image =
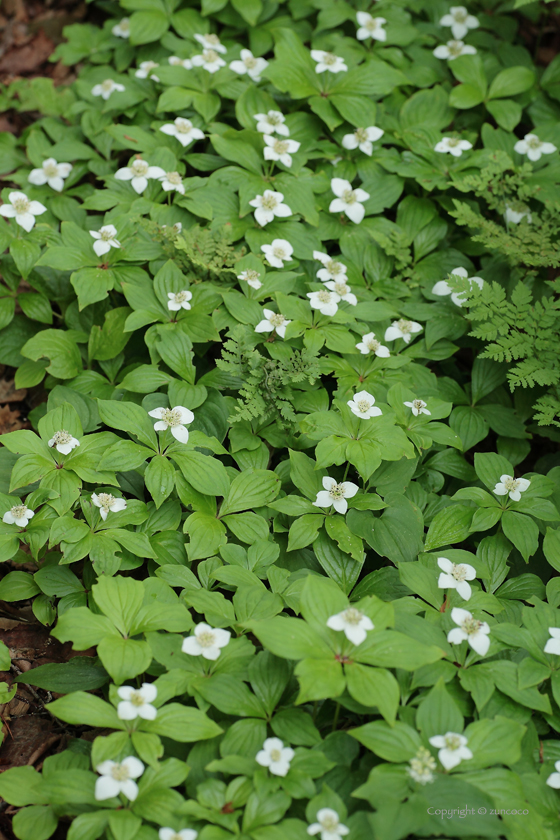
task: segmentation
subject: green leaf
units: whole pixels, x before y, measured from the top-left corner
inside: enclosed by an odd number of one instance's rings
[[[155,502],[158,509],[171,493],[174,487],[175,470],[167,457],[160,455],[156,455],[149,463],[144,474],[144,478],[147,488]]]
[[[303,659],[309,657],[320,659],[334,659],[334,654],[324,639],[303,620],[295,618],[274,617],[266,621],[249,623],[250,628],[262,644],[275,655],[285,659]]]
[[[46,371],[54,377],[60,379],[71,379],[78,375],[82,369],[82,361],[79,349],[70,332],[50,329],[42,331],[27,341],[21,349],[22,355],[34,361],[44,358],[49,358],[49,364]]]
[[[103,665],[115,683],[120,685],[127,680],[145,672],[148,668],[152,660],[152,652],[147,642],[111,635],[103,638],[98,644],[97,651]]]
[[[493,719],[486,718],[471,724],[465,732],[469,747],[473,753],[473,757],[470,761],[468,769],[472,770],[497,764],[514,765],[521,759],[521,743],[526,731],[526,727],[517,721],[504,717],[498,716]]]
[[[537,525],[532,518],[523,514],[508,510],[504,512],[501,521],[502,528],[505,535],[520,552],[526,562],[538,550],[539,534],[539,530]]]
[[[74,691],[93,691],[108,683],[108,675],[95,659],[91,657],[74,657],[66,663],[51,663],[40,666],[18,676],[16,682],[35,686],[43,689],[61,694],[67,694]]]
[[[188,451],[183,453],[169,452],[171,456],[189,483],[202,494],[209,496],[227,496],[230,484],[230,479],[222,463],[217,459],[195,451]]]
[[[375,721],[350,730],[350,735],[355,738],[368,749],[386,761],[391,761],[399,763],[407,761],[414,757],[422,744],[419,734],[410,726],[402,722],[398,721],[392,726],[382,721]]]
[[[153,423],[144,409],[132,402],[123,402],[108,400],[98,400],[98,406],[100,417],[109,427],[134,434],[141,442],[153,450],[157,450],[157,438],[153,427]]]
[[[70,724],[113,729],[122,729],[124,724],[118,719],[116,708],[95,696],[79,690],[49,703],[46,707],[52,714]]]
[[[388,507],[380,518],[375,520],[372,537],[367,541],[377,553],[388,558],[395,563],[410,561],[417,558],[418,554],[421,550],[424,532],[422,513],[411,501],[395,491],[385,494],[385,501]]]
[[[227,714],[244,717],[266,718],[266,713],[261,703],[257,698],[240,679],[228,674],[217,674],[209,678],[204,678],[192,684],[194,688],[210,704]]]
[[[189,743],[216,737],[223,732],[219,725],[207,717],[203,712],[198,709],[176,703],[168,703],[158,711],[158,715],[154,721],[144,721],[141,725],[142,730],[153,733],[184,743]]]
[[[364,706],[377,706],[380,712],[387,722],[391,724],[395,721],[400,699],[400,690],[397,681],[391,672],[385,669],[367,667],[354,662],[345,666],[345,672],[347,680],[347,688],[352,697]]]
[[[21,840],[48,840],[54,833],[58,825],[58,818],[52,806],[32,805],[17,812],[13,818],[13,827],[17,837]]]
[[[484,100],[485,91],[470,84],[462,84],[452,89],[449,98],[449,104],[455,108],[464,109],[474,108]]]
[[[265,506],[276,498],[280,489],[280,479],[274,472],[266,470],[246,470],[233,479],[228,493],[224,500],[220,510],[220,516],[257,507]]]
[[[25,600],[33,597],[41,591],[31,574],[24,572],[15,571],[7,574],[0,582],[0,599],[10,602],[14,601]]]
[[[133,14],[130,19],[130,43],[133,45],[139,45],[159,41],[169,28],[169,22],[165,13],[157,9],[153,9],[148,11],[138,11]]]
[[[511,133],[521,120],[522,114],[522,107],[517,102],[507,99],[490,101],[486,103],[487,109],[494,118],[499,126]]]
[[[312,701],[338,697],[344,692],[345,682],[341,663],[333,658],[329,659],[304,659],[297,664],[294,672],[299,681],[300,691],[296,702],[300,704]]]
[[[430,525],[426,539],[425,546],[425,551],[431,551],[442,546],[449,546],[463,541],[469,535],[474,509],[459,504],[446,507],[435,516]]]
[[[123,635],[127,635],[142,604],[144,596],[144,588],[140,582],[128,577],[119,577],[115,578],[101,577],[92,588],[92,593],[97,605]]]
[[[259,175],[262,173],[263,160],[254,147],[239,136],[239,132],[233,130],[225,131],[222,135],[214,134],[210,135],[210,140],[214,148],[219,155],[227,160],[231,160],[253,173]]]
[[[361,560],[357,561],[348,554],[340,550],[333,540],[321,529],[317,540],[312,544],[318,561],[323,569],[332,580],[336,582],[344,592],[349,593],[357,582],[363,563],[363,554]]]
[[[420,703],[416,717],[416,724],[426,738],[450,732],[462,733],[464,724],[463,716],[453,697],[447,691],[444,681],[441,677],[436,684]]]
[[[518,66],[514,67],[508,67],[497,74],[490,86],[488,97],[490,99],[509,97],[517,95],[529,89],[534,84],[535,78],[534,72],[530,69],[524,66]]]

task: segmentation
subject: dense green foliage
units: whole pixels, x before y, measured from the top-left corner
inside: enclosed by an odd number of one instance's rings
[[[48,79],[15,82],[0,95],[4,106],[38,118],[17,137],[0,134],[1,211],[0,363],[14,367],[17,387],[45,387],[49,399],[29,412],[33,427],[0,437],[0,560],[11,562],[0,586],[3,601],[31,601],[35,617],[82,655],[63,665],[42,665],[17,679],[59,695],[46,709],[69,726],[69,748],[46,759],[41,773],[24,766],[0,775],[0,796],[19,808],[13,827],[19,840],[48,840],[61,820],[72,840],[338,840],[397,840],[426,837],[556,840],[560,832],[560,609],[560,460],[553,450],[560,437],[560,333],[557,270],[560,265],[560,58],[538,67],[517,33],[524,20],[544,27],[549,6],[494,0],[451,14],[447,2],[414,0],[125,0],[95,4],[106,23],[70,25],[53,59],[79,67],[73,85],[56,89]],[[91,742],[79,736],[92,727],[104,731]],[[17,570],[33,559],[36,572]]]

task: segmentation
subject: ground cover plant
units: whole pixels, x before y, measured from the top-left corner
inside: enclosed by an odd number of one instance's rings
[[[2,91],[2,105],[25,119],[20,134],[0,134],[1,214],[0,363],[15,369],[15,387],[45,394],[29,414],[30,427],[0,436],[0,600],[31,605],[35,618],[78,654],[66,663],[37,666],[13,679],[9,648],[0,644],[4,704],[25,684],[67,732],[64,750],[0,775],[0,796],[14,808],[13,831],[18,840],[305,840],[395,840],[424,837],[554,840],[560,836],[560,408],[559,313],[560,57],[543,67],[519,34],[527,23],[545,31],[554,5],[490,1],[455,7],[439,0],[289,0],[100,0],[93,22],[70,25],[52,59],[75,69],[75,82],[57,88],[50,77],[15,81]]]

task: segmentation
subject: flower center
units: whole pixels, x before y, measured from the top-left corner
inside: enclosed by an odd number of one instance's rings
[[[370,18],[364,27],[369,30],[368,31],[372,32],[376,30],[379,25],[378,22],[379,21],[375,18]]]
[[[356,195],[354,190],[350,189],[345,191],[342,197],[344,202],[348,205],[354,204],[357,200]]]
[[[206,63],[215,63],[219,59],[219,55],[215,50],[211,49],[203,50],[203,57]]]
[[[338,59],[337,58],[334,54],[328,52],[326,53],[325,53],[322,60],[325,65],[330,66],[336,64]]]
[[[364,142],[368,140],[367,130],[363,128],[358,128],[354,133],[355,137],[360,143]]]
[[[159,65],[158,63],[151,61],[145,61],[147,62],[143,62],[143,66],[142,69],[149,73],[152,70],[158,67]]]
[[[341,482],[340,484],[336,484],[329,490],[329,494],[333,500],[338,500],[343,499],[345,494],[343,486]]]
[[[181,119],[176,120],[176,127],[179,133],[186,134],[190,133],[192,130],[192,125],[189,120]]]
[[[278,201],[274,195],[268,195],[263,196],[261,204],[262,207],[267,210],[274,210],[278,204]]]
[[[448,138],[448,146],[450,147],[454,147],[458,146],[460,142],[460,138]]]
[[[282,750],[276,749],[272,749],[270,753],[270,757],[273,762],[278,762],[280,761],[282,756],[281,751]]]
[[[479,620],[472,618],[468,618],[463,621],[461,627],[467,635],[476,635],[479,631],[482,624]]]
[[[168,59],[170,65],[182,65],[183,61],[180,57],[172,56]]]
[[[463,23],[465,22],[467,18],[467,14],[466,10],[460,9],[456,9],[453,15],[455,22],[459,23]]]
[[[17,198],[13,200],[12,204],[17,214],[23,214],[29,211],[30,201],[24,196]]]
[[[72,435],[65,430],[60,430],[54,434],[53,438],[54,444],[68,444],[72,439]]]
[[[325,267],[331,275],[335,275],[343,273],[343,265],[335,260],[330,260],[326,263]]]
[[[368,400],[364,399],[360,399],[356,404],[358,409],[361,413],[365,413],[369,410],[371,406]]]
[[[367,345],[370,351],[374,352],[381,346],[379,341],[375,339],[370,339],[367,343]]]
[[[176,186],[181,185],[182,183],[182,176],[177,172],[166,172],[166,178],[168,182]]]
[[[108,228],[101,228],[99,232],[100,236],[103,241],[109,241],[113,239],[114,234],[112,230]]]
[[[463,50],[463,46],[464,46],[462,41],[457,41],[453,40],[448,43],[448,47],[450,56],[460,56]]]
[[[288,141],[279,140],[275,140],[274,146],[274,150],[277,154],[282,155],[288,152]]]
[[[465,581],[467,573],[466,566],[462,565],[453,564],[453,567],[451,573],[453,578],[458,581]]]
[[[323,818],[320,824],[323,830],[327,832],[334,832],[338,829],[339,823],[338,818],[334,816],[328,815]]]
[[[188,300],[188,292],[186,291],[181,291],[179,292],[174,294],[174,302],[180,304]]]
[[[325,290],[322,290],[317,293],[317,299],[322,303],[330,303],[331,299],[331,293]]]
[[[245,58],[244,57],[243,62],[244,64],[247,69],[254,69],[257,64],[257,59],[253,56],[249,56]]]
[[[343,614],[344,619],[346,623],[357,626],[359,625],[363,617],[363,613],[359,610],[353,607],[349,607]]]
[[[128,18],[125,18],[121,20],[120,24],[118,24],[119,30],[120,28],[121,33],[129,33],[130,31],[130,23]]]
[[[281,260],[288,259],[288,256],[285,249],[281,246],[275,246],[273,249],[273,256]]]
[[[281,327],[284,324],[285,320],[284,316],[280,314],[273,314],[269,319],[269,323],[275,328]]]
[[[344,297],[350,291],[350,287],[348,286],[343,282],[337,282],[339,283],[335,283],[335,292],[342,297]]]
[[[538,137],[534,136],[532,137],[526,141],[529,148],[534,149],[538,149],[542,144],[542,143]]]
[[[253,282],[258,281],[260,277],[260,273],[255,270],[247,270],[245,274],[245,278],[246,282],[250,283]]]
[[[420,412],[424,406],[425,405],[423,401],[418,399],[417,399],[413,401],[413,406],[416,410]]]
[[[202,648],[207,648],[212,647],[215,643],[215,634],[210,631],[203,631],[197,635],[197,639]]]
[[[58,175],[58,164],[54,163],[43,164],[43,169],[45,174],[49,177],[54,177]]]
[[[207,34],[205,37],[206,42],[216,45],[220,45],[220,40],[218,36],[214,34]]]
[[[271,125],[275,126],[280,124],[284,121],[283,116],[280,112],[270,111],[267,116],[267,120]]]
[[[517,489],[519,482],[518,480],[511,477],[509,477],[503,482],[506,489],[510,492],[514,491]]]
[[[145,701],[140,692],[136,691],[131,694],[129,701],[132,705],[136,707],[140,707],[144,705]]]
[[[446,749],[453,751],[458,750],[461,746],[461,739],[459,735],[452,734],[445,736],[445,743]]]
[[[17,519],[21,518],[26,515],[27,510],[27,506],[23,504],[21,505],[17,505],[12,507],[10,511],[13,517]]]
[[[129,779],[129,772],[126,766],[120,764],[116,764],[111,770],[111,777],[117,781],[123,782]]]
[[[170,427],[176,427],[182,425],[181,420],[181,415],[179,411],[175,409],[165,409],[162,414],[162,420]],[[184,292],[180,292],[179,295],[186,293]]]
[[[412,322],[404,319],[400,319],[397,323],[399,330],[403,333],[409,334],[412,329]]]
[[[102,509],[108,512],[113,505],[115,501],[115,497],[111,494],[105,493],[99,493],[98,496],[98,500]]]
[[[107,92],[108,91],[112,91],[112,90],[114,86],[114,81],[111,79],[106,79],[101,83],[101,87],[103,91]]]
[[[130,167],[135,177],[136,176],[146,176],[149,167],[148,163],[142,160],[135,160]]]

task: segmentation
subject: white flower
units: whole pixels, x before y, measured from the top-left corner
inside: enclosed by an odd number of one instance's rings
[[[560,628],[550,627],[549,626],[548,630],[551,637],[552,638],[548,639],[544,648],[544,652],[550,654],[560,655]]]
[[[142,194],[148,186],[148,179],[159,179],[166,174],[161,167],[155,166],[150,166],[146,161],[139,157],[137,157],[127,166],[117,170],[114,177],[118,180],[130,181],[132,186],[136,193]]]
[[[62,454],[67,455],[76,447],[80,446],[80,442],[64,429],[56,432],[48,442],[49,447],[55,447],[58,452]]]
[[[382,137],[384,133],[383,129],[373,126],[366,128],[358,128],[352,133],[343,136],[342,141],[342,146],[350,151],[358,148],[367,155],[371,156],[373,148],[372,143],[376,141]]]
[[[204,132],[198,128],[194,127],[191,121],[182,117],[177,117],[172,124],[166,124],[160,127],[160,130],[167,135],[175,137],[180,143],[184,147],[188,145],[195,140],[204,139]]]
[[[330,629],[337,631],[343,631],[347,639],[355,645],[360,645],[366,638],[368,631],[374,629],[374,625],[368,616],[354,607],[350,607],[345,610],[328,618],[327,625]]]
[[[384,337],[386,341],[392,341],[401,338],[407,343],[409,343],[411,339],[411,335],[422,331],[422,326],[416,322],[404,319],[400,319],[397,321],[392,322],[391,326],[386,329]]]
[[[326,282],[325,286],[330,290],[338,295],[340,299],[353,306],[356,306],[358,301],[354,293],[351,292],[351,287],[346,284],[346,282],[338,280],[337,282],[333,281]]]
[[[206,50],[213,50],[219,53],[225,54],[227,52],[227,48],[221,43],[219,37],[212,33],[207,34],[195,34],[194,37],[202,46]]]
[[[360,188],[353,189],[349,181],[341,178],[333,178],[331,181],[331,189],[337,198],[332,200],[329,207],[329,211],[339,213],[344,212],[349,219],[357,224],[361,222],[365,214],[365,210],[362,203],[368,200],[370,196],[366,191]]]
[[[287,240],[281,239],[276,239],[272,241],[272,243],[261,246],[261,249],[265,255],[267,260],[270,265],[276,268],[284,268],[284,262],[291,261],[293,253],[293,247]]]
[[[283,218],[292,215],[292,211],[288,205],[282,203],[284,197],[282,193],[266,189],[262,195],[257,195],[254,200],[248,201],[250,205],[255,208],[254,216],[258,224],[264,227],[265,225],[274,220],[275,217]]]
[[[543,154],[550,154],[556,151],[557,147],[553,143],[541,141],[536,134],[530,133],[525,135],[524,139],[516,142],[514,150],[520,154],[527,155],[529,160],[534,162],[539,160]]]
[[[447,638],[448,643],[459,644],[466,640],[470,647],[479,655],[484,656],[488,651],[490,644],[489,634],[491,629],[486,622],[482,622],[474,618],[470,612],[461,608],[454,608],[451,613],[451,618],[459,626],[449,631]]]
[[[99,231],[90,230],[89,232],[92,237],[96,240],[93,244],[93,248],[97,256],[101,256],[109,252],[112,247],[117,248],[121,247],[120,242],[116,239],[117,231],[114,225],[111,224],[100,227]]]
[[[54,158],[49,158],[45,160],[40,168],[33,169],[29,175],[28,180],[31,184],[39,186],[47,184],[53,189],[59,192],[64,188],[64,181],[73,169],[72,165],[68,163],[62,163],[58,164]]]
[[[514,501],[520,501],[522,493],[526,491],[530,485],[530,481],[522,478],[516,479],[511,476],[505,474],[500,477],[500,482],[497,483],[493,491],[496,495],[503,496],[509,494],[509,498]]]
[[[176,191],[183,195],[185,194],[185,188],[183,184],[183,179],[180,173],[175,171],[166,173],[159,179],[161,183],[163,191]]]
[[[192,56],[191,61],[192,65],[196,67],[201,67],[211,73],[215,73],[222,67],[226,65],[226,63],[219,55],[215,49],[205,49],[201,55]]]
[[[463,39],[470,29],[478,28],[479,22],[475,16],[469,14],[467,9],[463,6],[456,7],[451,7],[448,14],[444,15],[440,20],[440,25],[444,27],[451,27],[452,34],[455,39]]]
[[[263,138],[265,143],[263,155],[265,160],[280,161],[285,167],[291,167],[292,163],[292,159],[291,154],[297,152],[301,144],[297,141],[289,139],[282,139],[273,137],[269,134],[265,134]]]
[[[188,441],[189,433],[185,426],[193,422],[194,416],[192,411],[182,406],[177,406],[170,408],[158,407],[148,412],[149,416],[158,420],[154,425],[155,431],[165,431],[169,429],[174,438],[185,445]]]
[[[229,66],[232,71],[240,75],[247,74],[255,82],[261,81],[261,74],[270,63],[261,57],[255,57],[249,49],[241,49],[241,59],[232,61]]]
[[[295,754],[294,750],[289,747],[284,747],[283,741],[278,738],[272,737],[265,740],[263,745],[263,749],[258,752],[256,756],[257,763],[264,767],[267,767],[273,775],[282,776],[286,776],[289,770],[291,761]]]
[[[158,77],[151,72],[156,68],[159,67],[159,63],[152,61],[148,60],[140,63],[139,68],[135,73],[135,77],[143,79],[148,78],[148,77],[157,82],[160,81]]]
[[[157,687],[153,684],[143,682],[141,688],[137,689],[131,686],[123,686],[119,687],[117,692],[122,701],[118,703],[117,712],[119,719],[124,720],[133,720],[139,717],[145,720],[154,720],[157,715],[157,711],[156,707],[152,705],[157,696]]]
[[[462,55],[467,55],[476,54],[477,50],[473,46],[464,44],[464,42],[460,40],[451,40],[447,42],[447,44],[438,46],[433,52],[434,56],[439,59],[444,59],[453,60]]]
[[[409,762],[409,768],[407,768],[408,775],[415,781],[423,785],[434,782],[434,777],[433,772],[437,766],[435,759],[425,747],[420,747],[415,755]]]
[[[326,289],[322,289],[319,291],[307,293],[307,297],[309,298],[311,308],[320,311],[322,315],[332,316],[337,312],[340,299],[339,295]]]
[[[347,498],[351,498],[356,495],[359,489],[357,485],[351,482],[344,482],[338,483],[333,477],[323,477],[322,482],[324,490],[317,493],[316,501],[312,505],[324,508],[332,506],[338,513],[345,514],[348,508]]]
[[[190,655],[197,656],[202,655],[204,659],[215,660],[220,656],[221,648],[225,647],[229,643],[231,635],[230,631],[219,628],[213,628],[205,623],[200,623],[195,626],[193,635],[184,639],[182,645],[182,652]]]
[[[7,524],[15,524],[19,527],[25,528],[31,518],[35,515],[33,511],[27,508],[25,504],[14,505],[9,511],[4,513],[2,521]]]
[[[526,217],[528,225],[532,223],[532,215],[527,205],[520,202],[515,202],[514,206],[506,203],[506,206],[504,216],[506,223],[514,224],[518,224]]]
[[[138,786],[134,780],[140,777],[145,769],[143,763],[136,757],[128,756],[119,763],[109,760],[104,761],[95,768],[100,775],[95,784],[95,799],[100,801],[112,798],[122,793],[131,801],[136,800],[138,793]]]
[[[355,394],[351,400],[347,401],[347,404],[354,415],[362,419],[369,419],[373,417],[382,415],[382,411],[374,405],[375,403],[375,399],[368,391],[360,391]]]
[[[464,760],[470,760],[473,756],[471,750],[466,746],[468,742],[467,738],[463,735],[451,732],[448,732],[444,735],[433,736],[429,740],[430,744],[439,749],[438,756],[440,762],[446,770],[452,769]]]
[[[457,306],[462,306],[465,300],[465,292],[454,292],[446,280],[441,280],[436,283],[432,289],[432,293],[441,296],[451,295],[451,299]],[[449,273],[458,277],[468,279],[471,289],[474,282],[481,290],[484,284],[483,279],[477,276],[469,278],[466,269],[459,267]]]
[[[167,292],[168,300],[167,306],[170,311],[178,311],[182,309],[188,310],[191,309],[191,305],[189,301],[192,299],[192,293],[186,289],[175,293],[171,292]]]
[[[381,41],[386,41],[387,35],[382,26],[386,23],[386,19],[379,17],[374,17],[366,11],[356,12],[356,16],[359,27],[356,34],[357,40],[364,40],[371,38]]]
[[[159,840],[195,840],[198,836],[198,832],[193,829],[183,829],[176,831],[168,827],[159,828]]]
[[[91,500],[96,507],[100,508],[100,512],[101,518],[105,521],[107,518],[109,512],[119,512],[125,510],[127,506],[126,500],[120,497],[116,497],[109,493],[101,492],[103,493],[92,493]]]
[[[91,92],[93,96],[101,96],[104,100],[108,100],[112,93],[117,92],[125,92],[125,86],[116,82],[112,79],[105,79],[102,83],[98,84],[93,87]]]
[[[249,286],[257,290],[261,288],[263,284],[259,278],[261,277],[261,274],[255,270],[250,269],[245,271],[244,271],[237,275],[237,279],[245,281]]]
[[[465,600],[469,600],[472,593],[471,587],[467,581],[476,579],[476,570],[470,564],[456,564],[444,557],[438,557],[437,562],[439,567],[442,571],[438,579],[438,587],[442,589],[456,589],[459,595]]]
[[[183,59],[177,56],[168,56],[168,63],[173,66],[181,66],[185,69],[189,70],[192,69],[192,64],[191,60],[187,58]]]
[[[374,353],[377,357],[386,358],[390,356],[390,352],[388,348],[380,343],[375,337],[375,333],[371,332],[362,336],[362,341],[356,344],[356,348],[364,355],[371,353]]]
[[[264,319],[255,327],[255,331],[259,333],[276,331],[276,332],[281,338],[285,338],[286,328],[291,322],[282,315],[271,310],[267,309],[263,309]]]
[[[472,143],[466,140],[456,137],[443,137],[441,141],[438,142],[434,148],[435,151],[439,153],[449,153],[455,157],[460,157],[464,151],[472,149]]]
[[[412,401],[405,401],[403,404],[411,409],[411,411],[414,416],[418,416],[422,414],[431,415],[431,412],[427,408],[427,403],[420,399],[415,399]]]
[[[263,113],[255,114],[254,118],[257,122],[256,130],[262,133],[267,134],[277,133],[285,136],[289,136],[290,132],[288,128],[285,124],[285,117],[280,111],[274,110],[270,110],[265,114]]]
[[[8,194],[8,203],[3,204],[0,208],[0,214],[7,218],[14,218],[17,224],[19,225],[27,232],[31,231],[35,224],[35,216],[40,215],[48,210],[44,205],[37,201],[29,200],[24,193],[17,191],[13,191]]]
[[[341,823],[338,813],[332,809],[328,808],[323,808],[318,811],[316,816],[317,822],[308,826],[307,831],[308,835],[320,835],[320,840],[338,840],[349,833],[349,828]]]
[[[314,61],[317,62],[315,70],[319,74],[323,72],[328,71],[335,73],[343,72],[349,69],[342,58],[333,54],[333,53],[320,50],[311,50],[311,56]]]
[[[171,226],[171,231],[173,234],[177,234],[181,233],[182,229],[182,224],[181,222],[177,222]],[[166,226],[165,224],[161,226],[163,230],[167,228],[167,224]]]
[[[558,789],[560,788],[560,761],[556,761],[554,766],[557,771],[549,775],[546,781],[546,784],[553,788]]]
[[[323,282],[332,280],[337,281],[345,281],[347,268],[344,264],[332,259],[325,253],[317,251],[313,251],[313,259],[314,259],[322,263],[323,268],[318,271],[316,276]]]
[[[128,38],[130,34],[130,22],[129,18],[125,17],[118,23],[112,27],[112,34],[118,37],[124,38]]]

